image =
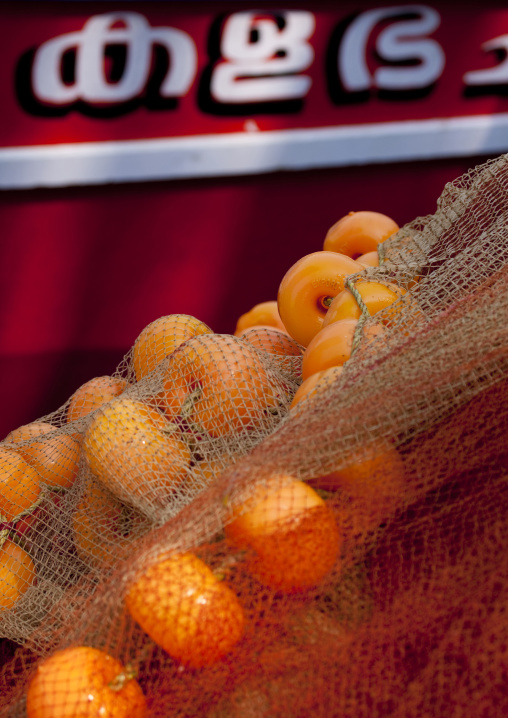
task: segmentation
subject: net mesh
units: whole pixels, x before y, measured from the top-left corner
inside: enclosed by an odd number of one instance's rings
[[[508,712],[507,532],[508,426],[508,230],[507,226],[508,157],[503,154],[445,186],[435,214],[412,221],[384,243],[379,265],[350,278],[396,284],[407,290],[387,311],[384,333],[358,345],[343,369],[290,409],[292,398],[301,381],[301,347],[280,351],[280,337],[259,329],[253,339],[216,334],[202,326],[152,368],[148,348],[131,350],[114,374],[31,426],[28,434],[9,435],[0,447],[0,468],[6,478],[2,487],[0,636],[20,644],[0,669],[0,716],[26,716],[26,690],[42,661],[71,646],[92,646],[116,658],[134,674],[146,697],[150,716],[374,716],[493,716]],[[230,539],[245,510],[255,505],[277,514],[278,531],[244,543]],[[187,574],[204,597],[198,616],[186,604],[183,587]],[[165,354],[173,330],[151,331],[151,355]],[[173,620],[173,643],[162,647],[158,630],[161,609]],[[317,500],[300,513],[293,487],[313,487]],[[359,332],[383,320],[383,312],[362,320]],[[63,688],[56,681],[47,700],[56,702]],[[29,467],[35,467],[42,481],[34,482]]]

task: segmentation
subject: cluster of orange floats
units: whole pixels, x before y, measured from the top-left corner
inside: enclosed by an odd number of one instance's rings
[[[292,266],[281,281],[277,300],[260,303],[239,318],[234,335],[218,335],[197,318],[178,314],[159,318],[144,329],[134,343],[129,358],[133,381],[114,376],[94,378],[78,389],[66,404],[67,427],[39,421],[12,431],[0,445],[0,612],[13,608],[36,579],[37,569],[22,540],[40,519],[48,493],[58,502],[58,492],[71,487],[84,461],[92,477],[72,517],[77,552],[88,560],[106,563],[115,552],[106,548],[128,541],[130,522],[154,518],[164,508],[168,495],[185,482],[191,470],[209,480],[220,470],[216,458],[196,455],[187,433],[192,426],[214,441],[253,428],[281,403],[281,388],[271,377],[262,354],[302,357],[302,382],[287,402],[289,412],[342,371],[343,364],[350,359],[361,312],[357,294],[372,315],[391,306],[405,291],[399,287],[360,279],[354,289],[347,284],[348,277],[378,263],[378,246],[400,228],[391,218],[377,212],[350,212],[329,229],[322,250],[305,256]],[[315,488],[341,488],[359,497],[364,491],[369,475],[385,461],[393,480],[403,480],[402,463],[395,450],[385,449],[381,454],[307,483],[285,474],[271,476],[236,511],[225,529],[226,541],[245,558],[246,568],[256,579],[273,590],[288,594],[303,592],[319,585],[336,564],[342,541],[333,512]],[[242,637],[246,618],[237,594],[195,553],[161,555],[132,579],[125,596],[125,608],[151,639],[185,667],[197,670],[214,664],[230,652]],[[39,664],[29,683],[26,698],[27,718],[38,718],[94,715],[137,718],[148,714],[147,702],[132,670],[104,652],[92,646],[74,646],[57,652]],[[391,316],[385,312],[383,322],[368,331],[382,333]],[[96,512],[101,515],[101,541],[97,537]],[[149,391],[152,401],[143,400]]]

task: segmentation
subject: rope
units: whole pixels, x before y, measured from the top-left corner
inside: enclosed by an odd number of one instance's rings
[[[369,311],[355,285],[355,281],[352,277],[348,277],[345,282],[345,287],[347,287],[355,299],[359,308],[360,308],[361,314],[354,332],[351,353],[351,357],[356,349],[361,339],[363,331],[363,326],[365,322],[370,316]]]

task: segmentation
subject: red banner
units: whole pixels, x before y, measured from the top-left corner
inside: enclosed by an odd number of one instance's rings
[[[2,99],[0,166],[0,186],[9,188],[247,174],[286,169],[299,169],[499,153],[508,150],[508,8],[494,6],[356,3],[282,3],[261,12],[243,3],[16,3],[0,5],[3,40],[0,91]]]

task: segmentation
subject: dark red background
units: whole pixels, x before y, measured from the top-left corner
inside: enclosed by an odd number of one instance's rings
[[[435,211],[436,201],[444,185],[486,158],[467,159],[275,174],[265,176],[97,187],[5,192],[0,197],[0,225],[2,229],[0,256],[0,435],[57,408],[85,379],[112,372],[145,324],[165,314],[181,312],[197,315],[217,332],[233,332],[237,317],[256,303],[276,298],[279,283],[287,269],[304,254],[321,249],[327,227],[350,210],[369,209],[388,213],[400,224]]]

